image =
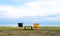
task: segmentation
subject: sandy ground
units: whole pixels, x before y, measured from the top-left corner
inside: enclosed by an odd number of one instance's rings
[[[27,30],[8,30],[10,31],[7,30],[5,31],[0,31],[0,36],[60,36],[60,31],[39,31]]]

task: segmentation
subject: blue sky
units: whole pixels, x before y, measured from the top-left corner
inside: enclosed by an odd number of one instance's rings
[[[38,23],[41,25],[60,25],[60,0],[0,0],[0,25],[15,25],[13,26],[17,25],[18,22],[22,22],[27,25],[29,24]]]

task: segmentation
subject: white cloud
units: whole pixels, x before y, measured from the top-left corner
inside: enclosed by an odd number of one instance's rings
[[[55,15],[60,14],[60,2],[58,1],[33,1],[31,2],[26,2],[22,7],[18,8],[14,7],[15,6],[10,6],[0,5],[0,11],[6,11],[6,15],[2,17],[13,18],[17,18],[25,16],[36,16],[34,15],[43,16],[53,15],[57,14]]]
[[[60,14],[60,2],[58,1],[33,1],[35,2],[31,2],[25,3],[25,7],[29,9],[30,10],[34,10],[32,11],[36,13],[35,14],[43,16],[45,15],[45,16],[49,15],[53,14],[51,15],[56,14]]]
[[[1,11],[5,11],[7,12],[3,14],[2,12],[2,14],[5,16],[0,16],[1,17],[12,18],[17,18],[25,16],[33,16],[34,15],[32,11],[31,13],[31,11],[27,9],[22,7],[23,8],[16,8],[12,6],[4,6],[0,6],[1,7],[0,10]],[[5,14],[7,15],[4,15]]]

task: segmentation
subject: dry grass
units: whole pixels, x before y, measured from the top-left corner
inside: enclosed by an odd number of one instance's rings
[[[40,27],[40,29],[38,30],[20,30],[16,29],[19,27],[0,27],[0,36],[60,36],[60,27]]]

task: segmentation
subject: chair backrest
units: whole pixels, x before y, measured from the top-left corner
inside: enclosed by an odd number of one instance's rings
[[[35,23],[34,26],[34,28],[38,28],[39,26],[39,24]]]
[[[23,27],[23,23],[18,23],[18,27]]]

